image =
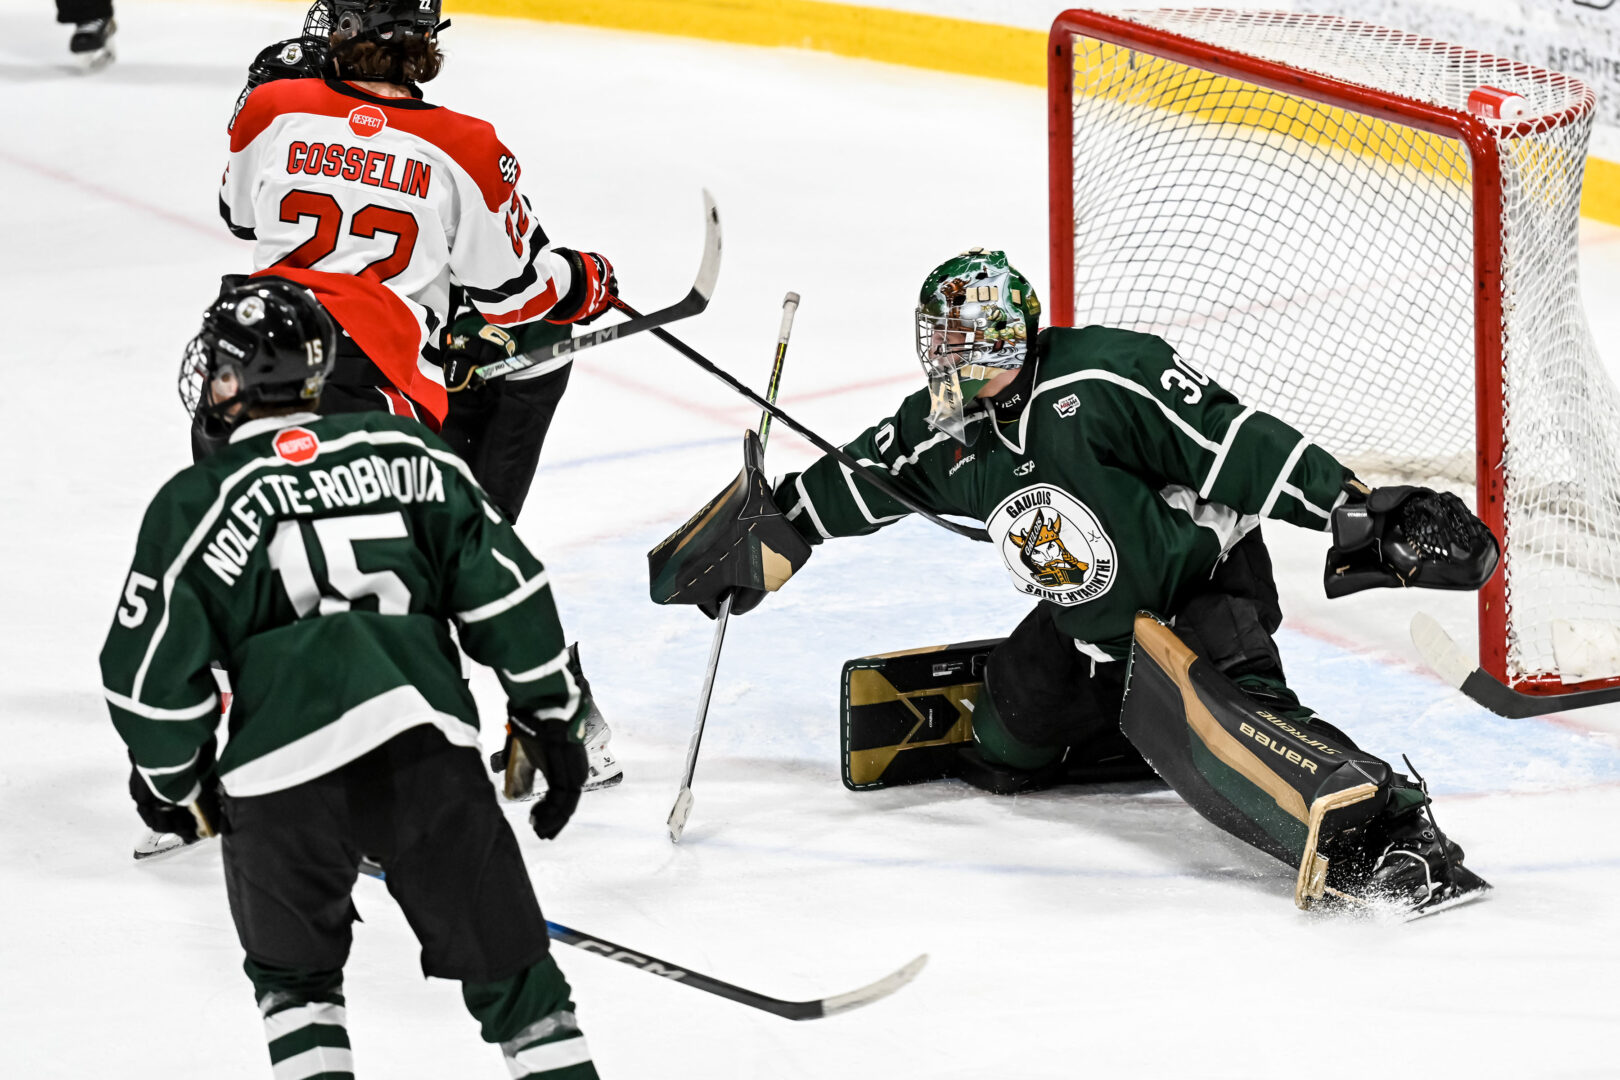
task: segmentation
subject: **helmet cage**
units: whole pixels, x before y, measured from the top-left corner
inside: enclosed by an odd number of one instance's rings
[[[226,290],[205,313],[202,328],[186,345],[176,381],[180,400],[195,423],[206,428],[232,427],[246,417],[249,406],[258,405],[316,405],[335,361],[336,326],[307,290],[278,279],[262,279],[255,283]],[[232,393],[220,393],[226,387],[235,387]]]
[[[392,41],[395,34],[432,36],[449,25],[449,20],[440,21],[441,0],[362,0],[315,0],[305,16],[304,35],[341,40],[356,38],[378,42]]]

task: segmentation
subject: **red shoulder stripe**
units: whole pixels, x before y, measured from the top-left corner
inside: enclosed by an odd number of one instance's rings
[[[520,170],[514,157],[487,122],[440,107],[425,107],[414,99],[401,99],[398,105],[388,104],[385,99],[359,98],[343,94],[317,79],[274,80],[252,90],[231,128],[231,151],[236,154],[252,143],[277,117],[293,113],[330,117],[349,117],[357,108],[381,108],[388,126],[427,141],[457,162],[477,183],[489,211],[498,212],[511,200]]]

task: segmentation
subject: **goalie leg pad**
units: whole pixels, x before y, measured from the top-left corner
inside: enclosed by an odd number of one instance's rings
[[[1121,727],[1163,779],[1207,820],[1297,869],[1296,901],[1302,908],[1323,895],[1328,864],[1317,848],[1343,830],[1361,827],[1384,810],[1389,798],[1393,772],[1386,763],[1353,747],[1325,725],[1293,722],[1264,707],[1198,654],[1171,628],[1145,612],[1137,617]]]

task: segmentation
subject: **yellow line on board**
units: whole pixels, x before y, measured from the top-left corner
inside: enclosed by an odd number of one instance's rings
[[[1045,32],[938,16],[810,0],[453,0],[446,13],[467,12],[700,38],[749,45],[800,48],[959,74],[966,74],[1036,86],[1046,85]]]

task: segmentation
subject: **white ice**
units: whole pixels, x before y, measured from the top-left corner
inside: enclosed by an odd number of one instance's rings
[[[731,628],[684,844],[672,848],[662,825],[675,792],[711,625],[695,612],[647,603],[644,552],[734,474],[749,407],[659,343],[643,338],[594,351],[576,365],[520,529],[550,566],[566,626],[578,636],[628,780],[586,800],[560,840],[541,844],[511,811],[546,911],[560,922],[772,994],[796,999],[851,990],[926,950],[934,958],[917,982],[891,999],[842,1017],[794,1025],[558,945],[604,1077],[1234,1077],[1371,1074],[1526,1077],[1616,1075],[1613,1040],[1620,1032],[1620,748],[1614,711],[1510,723],[1482,713],[1421,668],[1404,630],[1412,610],[1429,609],[1468,641],[1468,597],[1372,593],[1329,604],[1320,597],[1321,536],[1270,528],[1289,614],[1284,659],[1306,700],[1386,757],[1406,752],[1436,787],[1438,817],[1497,888],[1487,901],[1414,924],[1322,918],[1292,908],[1292,872],[1211,827],[1166,790],[1134,786],[999,799],[951,782],[854,795],[837,780],[837,678],[845,658],[1008,632],[1025,610],[991,554],[918,522],[821,548],[799,579]],[[96,657],[147,499],[187,459],[186,420],[172,390],[179,354],[220,274],[245,268],[247,253],[214,214],[226,119],[252,54],[297,27],[298,5],[119,0],[120,60],[90,78],[66,69],[66,34],[39,0],[1,0],[0,304],[12,408],[0,430],[3,762],[0,787],[0,1075],[207,1078],[269,1075],[213,844],[157,865],[133,866],[125,758],[99,697]],[[492,120],[516,152],[551,236],[611,254],[636,305],[662,304],[685,291],[699,251],[699,187],[713,188],[725,219],[725,264],[712,310],[679,332],[750,384],[764,384],[783,292],[803,293],[782,403],[829,437],[851,437],[917,384],[909,315],[918,281],[938,259],[974,244],[1004,247],[1043,286],[1046,279],[1045,105],[1040,91],[837,58],[458,16],[432,99]],[[365,878],[346,991],[361,1077],[496,1077],[502,1068],[447,983],[423,981],[407,925],[381,886]],[[1620,356],[1620,229],[1583,231],[1584,283],[1601,345]],[[777,426],[770,463],[782,471],[811,461],[808,447]],[[501,708],[493,681],[476,682],[492,729]]]

